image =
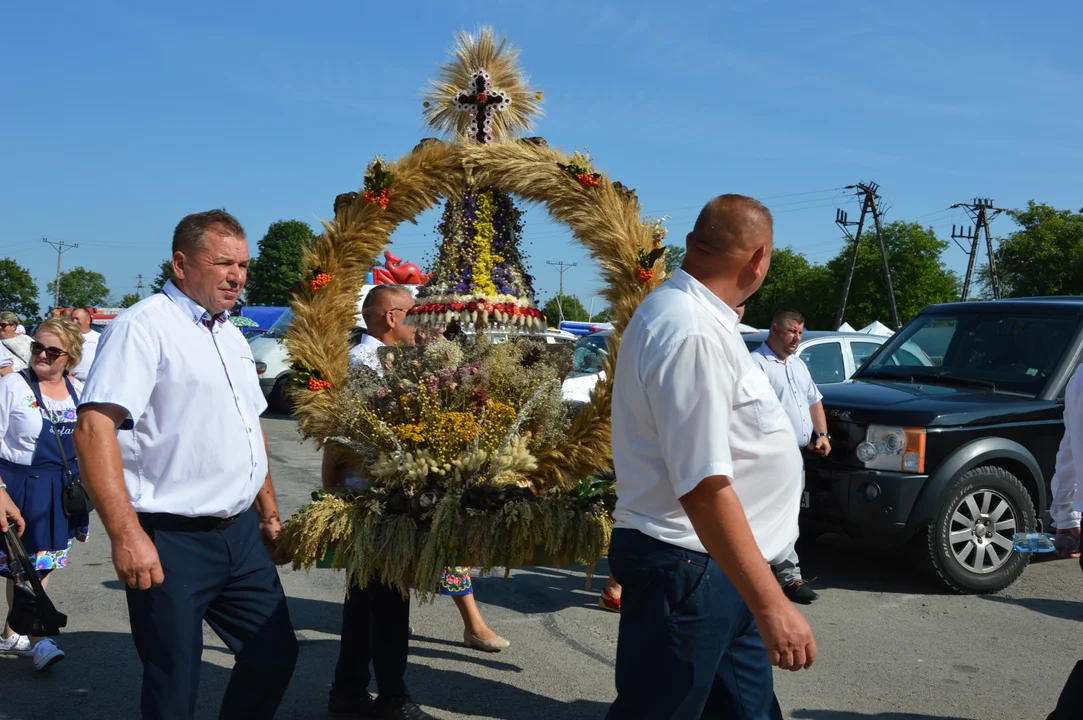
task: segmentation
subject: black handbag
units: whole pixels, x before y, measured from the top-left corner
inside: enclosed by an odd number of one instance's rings
[[[9,530],[1,536],[9,570],[15,582],[12,604],[6,622],[16,634],[38,637],[50,637],[58,635],[67,622],[66,615],[58,611],[47,595],[35,568],[16,533],[14,524],[9,524]]]
[[[78,469],[73,473],[68,464],[62,442],[52,422],[48,417],[38,381],[36,377],[29,371],[21,371],[20,373],[31,387],[39,406],[45,414],[58,448],[59,455],[63,463],[64,479],[64,486],[61,496],[61,505],[66,518],[80,518],[88,515],[93,510],[93,506],[85,487],[80,481]],[[69,380],[64,378],[74,401],[78,404],[78,398]]]

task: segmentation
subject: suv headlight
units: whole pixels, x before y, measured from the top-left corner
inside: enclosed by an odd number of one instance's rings
[[[865,441],[858,445],[856,452],[858,458],[867,468],[871,469],[919,473],[924,472],[925,449],[926,432],[924,428],[911,428],[870,425],[867,430]]]

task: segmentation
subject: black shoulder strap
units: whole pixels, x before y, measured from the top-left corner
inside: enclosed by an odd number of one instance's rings
[[[44,417],[49,424],[51,432],[57,444],[59,455],[63,464],[65,480],[65,487],[71,484],[72,476],[66,457],[66,453],[61,440],[51,419],[42,397],[38,380],[32,370],[20,370],[20,374],[30,386],[40,409]],[[65,375],[65,383],[74,401],[78,405],[78,399],[73,386]]]

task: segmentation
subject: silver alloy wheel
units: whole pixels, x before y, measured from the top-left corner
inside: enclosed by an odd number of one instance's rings
[[[988,574],[1002,567],[1014,553],[1012,538],[1017,529],[1017,510],[1003,494],[992,490],[979,489],[963,498],[952,514],[949,531],[949,544],[956,561],[968,571],[978,574]]]

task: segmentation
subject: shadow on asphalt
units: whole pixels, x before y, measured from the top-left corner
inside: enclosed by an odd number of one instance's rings
[[[598,596],[604,587],[608,574],[608,563],[603,560],[598,563],[588,589],[581,566],[561,569],[552,567],[520,567],[512,577],[505,581],[501,570],[496,570],[491,577],[474,577],[473,582],[477,601],[484,605],[493,605],[524,614],[549,614],[576,607],[597,607]]]
[[[36,720],[43,717],[91,720],[139,717],[141,670],[132,640],[127,633],[71,632],[56,638],[67,654],[66,660],[44,673],[36,672],[27,658],[0,658],[5,689],[0,718],[15,720]],[[592,701],[561,702],[495,679],[476,677],[470,669],[480,664],[492,671],[520,675],[522,667],[476,654],[443,640],[417,636],[411,640],[411,655],[461,662],[463,670],[437,670],[411,661],[406,678],[416,701],[432,710],[439,717],[442,710],[469,716],[497,717],[512,720],[585,719],[603,717],[609,705]],[[297,668],[276,718],[285,719],[324,717],[328,691],[339,649],[338,640],[301,640]],[[222,648],[207,647],[201,667],[197,718],[215,717],[231,671],[205,660],[222,658]],[[291,614],[296,628],[339,634],[340,605],[330,602],[288,598]]]
[[[860,713],[845,711],[804,709],[806,710],[794,710],[791,717],[801,720],[971,720],[971,719],[952,716],[918,714],[910,713]]]
[[[997,595],[980,596],[984,600],[998,603],[1019,606],[1055,618],[1069,620],[1083,621],[1083,601],[1077,601],[1040,598],[1016,598]]]
[[[797,546],[803,576],[814,589],[840,589],[884,593],[913,594],[946,594],[945,590],[931,582],[916,565],[912,556],[904,546],[883,547],[833,534],[826,534],[812,541],[800,539]]]

